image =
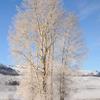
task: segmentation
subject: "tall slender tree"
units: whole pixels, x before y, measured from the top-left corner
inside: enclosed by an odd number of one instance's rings
[[[85,47],[82,41],[84,40],[81,37],[81,33],[77,31],[76,26],[76,21],[73,19],[75,18],[72,14],[68,12],[63,10],[62,4],[60,0],[24,0],[18,9],[18,11],[15,17],[14,18],[12,25],[9,32],[9,41],[10,45],[11,53],[16,59],[17,63],[18,63],[23,66],[19,68],[22,69],[22,73],[24,77],[21,81],[19,92],[22,90],[25,91],[21,95],[24,100],[29,100],[28,98],[30,98],[30,100],[39,99],[40,100],[39,96],[41,96],[41,100],[53,100],[53,79],[54,71],[52,70],[56,70],[55,66],[55,62],[61,64],[60,68],[63,69],[67,67],[72,67],[79,63],[80,58],[83,57]],[[64,95],[65,91],[63,91],[63,95],[60,96],[62,99],[59,100],[64,100]],[[63,86],[65,86],[63,80],[62,82]],[[65,81],[64,76],[65,77],[63,73],[63,79]],[[51,97],[48,96],[51,94]],[[62,90],[60,93],[62,94]]]
[[[68,19],[66,19],[67,24],[65,25],[66,27],[65,26],[65,31],[62,37],[60,38],[62,38],[62,42],[61,57],[61,64],[60,79],[60,100],[65,100],[63,99],[67,96],[66,95],[68,96],[68,92],[66,91],[70,91],[67,89],[70,88],[71,87],[68,87],[67,88],[65,87],[69,85],[67,84],[70,83],[71,80],[72,82],[71,78],[70,80],[69,79],[69,75],[71,75],[71,73],[69,73],[70,71],[68,72],[69,67],[71,70],[76,69],[82,65],[82,62],[84,58],[86,55],[87,50],[83,41],[83,38],[78,26],[78,24],[76,20],[75,16],[74,16],[71,14]],[[68,80],[70,81],[69,82],[68,81]]]

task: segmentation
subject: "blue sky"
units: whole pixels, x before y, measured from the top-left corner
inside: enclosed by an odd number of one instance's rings
[[[63,0],[64,2],[64,8],[69,10],[76,14],[77,17],[82,31],[84,35],[85,41],[88,48],[88,56],[86,60],[84,65],[84,69],[91,70],[100,70],[100,0]],[[21,1],[22,0],[0,0],[0,63],[7,64],[13,64],[13,63],[10,56],[9,51],[8,41],[7,39],[8,35],[8,31],[9,27],[11,24],[12,18],[16,13],[16,5],[19,5]]]
[[[11,23],[12,18],[15,14],[16,12],[16,4],[17,6],[20,2],[20,0],[0,0],[0,63],[7,64],[12,64],[12,63],[9,51],[8,40],[8,30]]]

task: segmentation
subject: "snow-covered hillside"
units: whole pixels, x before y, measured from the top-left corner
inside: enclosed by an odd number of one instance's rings
[[[18,84],[15,83],[18,81],[18,75],[17,71],[13,69],[6,66],[7,65],[0,64],[0,100],[14,100],[14,97]]]

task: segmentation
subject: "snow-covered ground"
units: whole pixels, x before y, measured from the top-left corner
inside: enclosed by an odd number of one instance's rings
[[[5,75],[0,74],[0,100],[14,100],[14,98],[16,90],[17,87],[12,85],[8,85],[9,80],[10,81],[17,80],[16,77],[17,76],[13,76]]]
[[[90,77],[75,77],[74,80],[75,80],[74,83],[75,81],[73,88],[74,89],[73,98],[72,100],[100,100],[100,77],[94,77],[88,76]]]
[[[94,77],[90,76],[88,77],[74,77],[74,84],[72,88],[72,92],[73,91],[71,96],[71,100],[100,100],[100,77]],[[9,80],[15,80],[16,78],[16,76],[12,76],[4,75],[0,74],[0,100],[16,100],[18,99],[14,99],[16,92],[17,87],[15,86],[10,86],[6,84]]]

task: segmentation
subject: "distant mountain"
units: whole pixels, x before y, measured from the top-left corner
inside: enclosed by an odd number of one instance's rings
[[[19,75],[17,71],[12,68],[2,64],[0,64],[0,74],[7,75],[18,76]]]
[[[100,77],[100,72],[98,71],[90,71],[84,70],[80,70],[78,74],[81,76],[91,76]]]

